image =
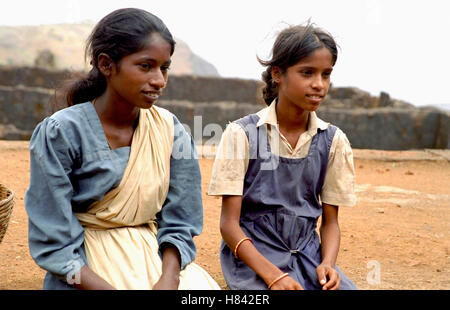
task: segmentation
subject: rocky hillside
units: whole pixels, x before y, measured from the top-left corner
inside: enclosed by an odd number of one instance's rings
[[[60,70],[64,69],[85,70],[89,68],[84,61],[84,50],[85,42],[95,23],[86,23],[31,26],[17,26],[13,27],[5,26],[0,26],[0,65],[27,66],[33,66],[38,62],[42,66]],[[176,50],[172,59],[173,63],[171,70],[171,74],[180,75],[185,74],[201,76],[219,76],[217,69],[211,64],[192,52],[188,45],[180,39],[176,38],[177,45]]]

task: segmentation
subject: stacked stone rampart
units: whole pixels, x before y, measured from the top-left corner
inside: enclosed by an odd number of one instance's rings
[[[354,148],[398,150],[431,148],[446,149],[450,148],[450,113],[436,108],[417,108],[408,103],[392,99],[385,92],[376,97],[356,88],[348,88],[331,88],[328,97],[317,112],[319,117],[341,128],[346,134]],[[157,104],[174,113],[191,132],[198,144],[201,140],[220,139],[220,134],[228,123],[250,113],[255,112],[266,106],[261,98],[261,82],[252,80],[185,76],[171,76],[167,88]],[[54,88],[71,75],[69,71],[51,71],[35,68],[24,68],[0,67],[0,139],[17,140],[25,140],[30,138],[34,128],[39,122],[51,113],[50,100],[54,93]]]

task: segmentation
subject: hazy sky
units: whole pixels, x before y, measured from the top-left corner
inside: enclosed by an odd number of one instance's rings
[[[446,0],[305,0],[196,0],[124,1],[114,0],[104,1],[82,0],[15,0],[0,2],[0,25],[28,25],[76,22],[86,20],[97,21],[114,9],[125,7],[137,7],[145,9],[160,17],[166,24],[174,36],[186,42],[195,53],[214,65],[222,76],[259,79],[263,69],[256,60],[256,55],[265,58],[269,53],[276,31],[284,27],[286,23],[294,24],[303,23],[308,19],[332,33],[340,47],[340,54],[332,78],[334,86],[355,86],[376,95],[385,90],[393,98],[404,100],[416,105],[435,104],[450,104],[450,20],[449,15],[450,1]]]

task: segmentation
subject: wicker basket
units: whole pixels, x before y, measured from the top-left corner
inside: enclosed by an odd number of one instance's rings
[[[4,185],[0,184],[0,244],[6,232],[11,214],[13,209],[14,201],[14,192],[6,187]]]

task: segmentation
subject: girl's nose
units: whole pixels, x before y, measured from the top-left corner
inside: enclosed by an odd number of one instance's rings
[[[313,80],[312,87],[316,89],[322,89],[324,87],[324,83],[323,79],[321,75],[316,76]]]
[[[154,74],[150,77],[149,84],[155,88],[161,89],[165,87],[166,83],[166,81],[165,77],[163,73],[160,69],[156,70],[155,70]]]

